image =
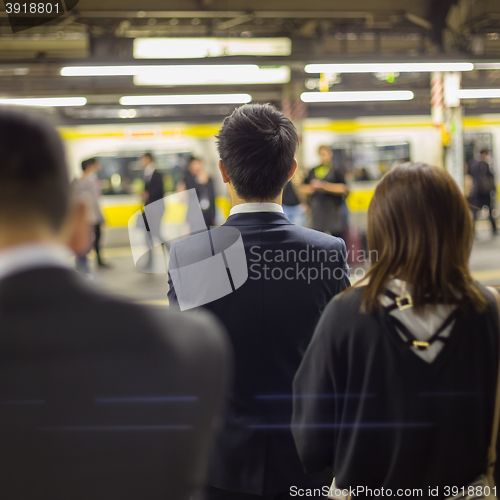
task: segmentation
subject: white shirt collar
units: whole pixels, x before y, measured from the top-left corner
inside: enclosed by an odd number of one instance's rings
[[[144,171],[144,175],[145,179],[149,179],[152,175],[156,167],[155,167],[154,163],[150,163],[145,167]]]
[[[36,268],[45,267],[72,267],[72,254],[69,249],[61,245],[54,243],[29,243],[31,244],[18,245],[0,252],[0,280],[13,274]]]
[[[279,204],[271,202],[253,202],[251,203],[245,203],[237,205],[231,208],[230,215],[238,214],[243,213],[266,212],[271,212],[284,213],[282,206]]]

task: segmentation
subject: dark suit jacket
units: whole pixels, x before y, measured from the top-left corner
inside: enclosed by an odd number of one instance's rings
[[[150,195],[145,205],[149,204],[162,199],[164,195],[163,179],[161,173],[156,170],[154,170],[149,180],[145,182],[145,191]]]
[[[286,491],[293,485],[300,486],[317,485],[318,481],[331,482],[331,473],[321,474],[316,477],[306,477],[293,442],[290,426],[292,411],[292,381],[321,313],[331,298],[349,285],[345,260],[345,245],[342,240],[322,233],[293,225],[282,213],[248,213],[231,215],[225,225],[235,227],[241,232],[249,268],[248,280],[232,293],[204,306],[219,317],[226,327],[234,347],[235,357],[235,376],[223,430],[217,437],[212,456],[209,484],[222,489],[260,495]],[[180,256],[184,255],[204,237],[202,232],[172,245],[170,269],[174,268]],[[175,304],[176,296],[170,279],[169,300]],[[320,260],[316,251],[321,251]]]
[[[147,308],[110,297],[93,290],[71,270],[53,267],[25,271],[0,280],[0,498],[12,500],[167,499],[188,500],[196,487],[204,481],[211,436],[225,391],[228,345],[219,326],[207,314],[184,316],[166,308]]]

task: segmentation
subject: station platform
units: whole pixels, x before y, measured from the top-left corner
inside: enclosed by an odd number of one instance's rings
[[[131,250],[128,244],[128,234],[125,228],[111,228],[103,230],[103,239],[104,247],[102,251],[103,259],[111,265],[111,269],[101,269],[97,267],[94,254],[90,255],[90,264],[95,284],[113,293],[143,303],[167,305],[168,282],[166,274],[146,274],[135,268]],[[477,231],[470,260],[470,265],[474,278],[485,285],[500,286],[500,236],[495,237],[491,236],[491,229],[487,221],[478,221]],[[351,266],[351,272],[356,271]]]

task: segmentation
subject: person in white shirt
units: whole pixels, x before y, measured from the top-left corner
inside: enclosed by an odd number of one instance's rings
[[[104,217],[100,208],[99,201],[99,196],[95,179],[96,174],[100,167],[99,163],[93,158],[82,161],[82,177],[73,182],[73,186],[74,196],[80,201],[84,202],[86,206],[88,222],[91,228],[91,235],[96,251],[98,263],[99,267],[110,267],[102,261],[99,251],[98,241],[100,237],[100,229],[101,225],[104,221]],[[90,274],[88,262],[88,253],[90,249],[89,247],[84,254],[76,256],[76,266],[79,271],[86,275]]]

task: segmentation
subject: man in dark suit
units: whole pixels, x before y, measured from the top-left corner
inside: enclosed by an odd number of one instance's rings
[[[62,144],[56,131],[43,121],[0,107],[0,310],[0,498],[12,500],[101,500],[188,499],[204,480],[211,435],[224,397],[228,356],[227,344],[220,327],[207,315],[187,316],[159,307],[149,309],[111,297],[92,288],[71,269],[71,256],[68,246],[77,251],[88,246],[89,233],[84,206],[70,204],[69,181]]]
[[[153,155],[150,153],[146,153],[139,159],[144,170],[144,190],[142,193],[142,198],[145,206],[152,205],[148,211],[147,216],[143,211],[143,218],[146,234],[146,244],[152,250],[148,253],[148,257],[144,271],[149,272],[153,272],[153,247],[163,241],[160,234],[161,221],[165,211],[163,178],[161,174],[156,168]]]
[[[294,444],[290,427],[292,412],[292,384],[294,376],[322,311],[332,297],[349,286],[345,244],[341,239],[292,224],[284,215],[281,205],[282,191],[296,169],[295,155],[298,139],[294,126],[282,113],[269,105],[244,105],[226,119],[218,137],[219,167],[232,202],[231,215],[220,229],[238,230],[243,240],[248,275],[246,281],[241,279],[241,273],[230,237],[220,245],[218,230],[193,235],[172,245],[170,254],[169,279],[170,283],[169,300],[184,309],[202,303],[196,300],[196,291],[212,297],[219,296],[218,300],[205,300],[205,307],[217,315],[228,329],[235,353],[235,378],[226,413],[224,427],[218,435],[213,449],[207,493],[208,499],[289,499],[291,486],[310,488],[325,486],[331,482],[331,471],[312,476],[305,475]],[[210,275],[212,266],[210,257],[218,253],[222,254],[232,288],[228,293],[218,288],[220,276],[213,275],[214,283],[205,283],[201,276]],[[183,279],[182,270],[194,265],[195,272],[186,274],[187,279]]]

